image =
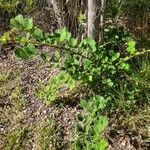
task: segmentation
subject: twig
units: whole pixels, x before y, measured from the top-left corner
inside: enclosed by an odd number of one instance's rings
[[[83,55],[81,54],[83,53],[78,53],[74,51],[70,50],[73,49],[79,49],[77,48],[66,48],[62,46],[51,45],[51,44],[46,43],[42,43],[35,41],[29,41],[29,43],[39,46],[45,46],[57,49],[62,50],[68,51],[69,52],[80,56],[86,59],[92,60],[90,58]],[[20,44],[20,43],[12,41],[11,43],[14,44]]]
[[[125,62],[135,57],[143,55],[147,53],[150,53],[150,49],[148,50],[144,50],[141,52],[137,52],[134,54],[130,56],[123,59],[119,62],[116,64],[118,65],[123,62]]]

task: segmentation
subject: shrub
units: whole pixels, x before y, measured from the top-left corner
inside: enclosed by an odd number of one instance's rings
[[[7,12],[11,12],[21,9],[23,6],[25,11],[26,10],[30,8],[34,5],[35,5],[36,1],[37,0],[1,0],[0,3],[0,8],[9,11]]]
[[[102,117],[102,112],[106,105],[107,99],[104,99],[104,97],[97,95],[95,95],[88,100],[81,100],[80,105],[85,110],[84,114],[78,114],[78,122],[76,128],[76,138],[74,142],[74,149],[79,150],[87,149],[92,150],[103,150],[107,147],[108,143],[100,134],[102,133],[107,126],[108,125],[108,121],[107,117],[103,116]]]
[[[23,59],[28,59],[34,57],[37,47],[48,46],[57,49],[54,56],[51,60],[54,67],[58,67],[62,72],[56,76],[51,78],[45,86],[41,85],[39,92],[40,97],[49,101],[53,101],[60,98],[59,91],[63,86],[67,86],[69,92],[73,90],[78,82],[79,82],[81,86],[85,86],[91,91],[86,96],[86,100],[81,100],[81,105],[87,113],[80,118],[79,123],[77,137],[82,141],[81,143],[77,138],[76,143],[80,150],[84,148],[98,150],[96,149],[104,150],[107,145],[107,143],[100,135],[108,123],[108,121],[105,116],[101,115],[104,110],[109,107],[115,109],[119,107],[124,110],[131,110],[137,102],[136,97],[137,99],[140,90],[139,85],[136,80],[130,78],[132,65],[131,60],[150,52],[149,50],[136,51],[136,42],[125,34],[122,28],[117,29],[113,28],[106,28],[105,31],[106,42],[102,45],[90,38],[86,38],[82,40],[72,37],[71,34],[65,27],[57,30],[53,33],[47,33],[35,26],[32,19],[23,17],[21,14],[9,21],[11,22],[12,29],[6,33],[0,38],[0,43],[5,44],[9,42],[15,45],[15,49],[14,52],[17,57]],[[41,53],[42,58],[46,58],[46,53]],[[124,47],[120,49],[120,45]]]

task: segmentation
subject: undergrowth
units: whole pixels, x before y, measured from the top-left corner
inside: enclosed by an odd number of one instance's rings
[[[58,147],[60,141],[58,140],[59,138],[56,134],[56,129],[59,130],[55,127],[55,123],[54,120],[50,118],[46,118],[42,116],[41,118],[39,117],[37,121],[33,120],[31,115],[32,111],[29,109],[27,109],[28,102],[29,102],[24,92],[23,91],[23,86],[21,83],[21,75],[20,70],[15,68],[14,70],[2,71],[2,73],[0,73],[0,150],[19,150],[30,149],[45,150],[49,149],[50,150],[54,149],[55,150],[54,147]],[[31,145],[31,141],[35,141],[32,143]]]
[[[77,128],[74,140],[73,141],[74,145],[73,149],[80,150],[80,149],[95,150],[105,150],[108,144],[107,140],[102,137],[102,133],[108,125],[107,112],[113,112],[117,111],[121,112],[124,117],[123,121],[133,115],[139,107],[143,110],[149,103],[149,92],[150,88],[149,77],[149,62],[144,58],[150,51],[149,49],[145,50],[146,49],[138,50],[136,48],[136,41],[130,38],[128,34],[121,28],[110,28],[109,26],[105,28],[105,44],[96,43],[92,38],[87,38],[80,40],[71,36],[65,27],[57,30],[53,33],[46,33],[41,29],[34,25],[32,18],[24,18],[21,14],[10,20],[10,22],[12,29],[1,36],[0,41],[3,44],[11,43],[15,45],[14,53],[18,58],[25,59],[29,59],[35,56],[39,47],[48,46],[57,50],[50,60],[53,67],[60,69],[60,73],[54,77],[50,78],[48,82],[44,85],[40,81],[40,87],[38,91],[40,98],[50,102],[58,101],[61,96],[61,90],[65,89],[63,93],[72,93],[76,87],[80,85],[80,87],[85,86],[90,92],[87,93],[81,101],[80,107],[84,108],[85,114],[80,115],[77,120]],[[42,52],[40,54],[43,60],[47,60],[47,54]],[[144,60],[137,63],[140,59],[144,59]]]

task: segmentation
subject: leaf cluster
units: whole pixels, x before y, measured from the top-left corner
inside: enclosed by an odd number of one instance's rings
[[[87,100],[81,100],[80,105],[85,111],[85,113],[83,114],[78,114],[78,123],[76,127],[76,134],[75,146],[76,150],[80,150],[84,149],[91,150],[103,150],[107,147],[108,143],[101,135],[103,131],[104,131],[108,124],[108,120],[107,117],[103,116],[102,113],[102,112],[106,105],[107,101],[107,99],[103,99],[105,98],[99,95],[95,95],[93,96]]]
[[[35,5],[36,1],[37,0],[1,0],[0,3],[0,8],[8,11],[9,12],[13,12],[20,9],[18,8],[22,5],[24,8],[25,9],[21,11],[24,12],[22,11],[27,10],[34,5]]]
[[[38,96],[42,99],[50,103],[54,102],[57,99],[68,95],[68,93],[70,93],[74,91],[76,87],[76,83],[75,80],[73,80],[69,74],[64,71],[63,71],[59,73],[53,77],[50,78],[45,85],[41,82],[43,81],[39,81]]]

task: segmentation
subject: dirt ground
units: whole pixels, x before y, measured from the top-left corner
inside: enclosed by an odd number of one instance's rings
[[[47,147],[47,149],[65,149],[71,136],[71,129],[73,128],[75,117],[76,112],[79,111],[76,106],[64,105],[66,106],[48,105],[44,101],[40,100],[36,94],[37,93],[38,83],[39,80],[46,81],[49,77],[55,75],[55,70],[50,69],[48,64],[37,58],[32,59],[34,60],[25,61],[17,60],[11,51],[7,55],[3,54],[0,59],[0,144],[0,149],[14,149],[31,149],[40,150],[45,148],[43,147]],[[45,130],[49,130],[47,131],[44,133]]]

